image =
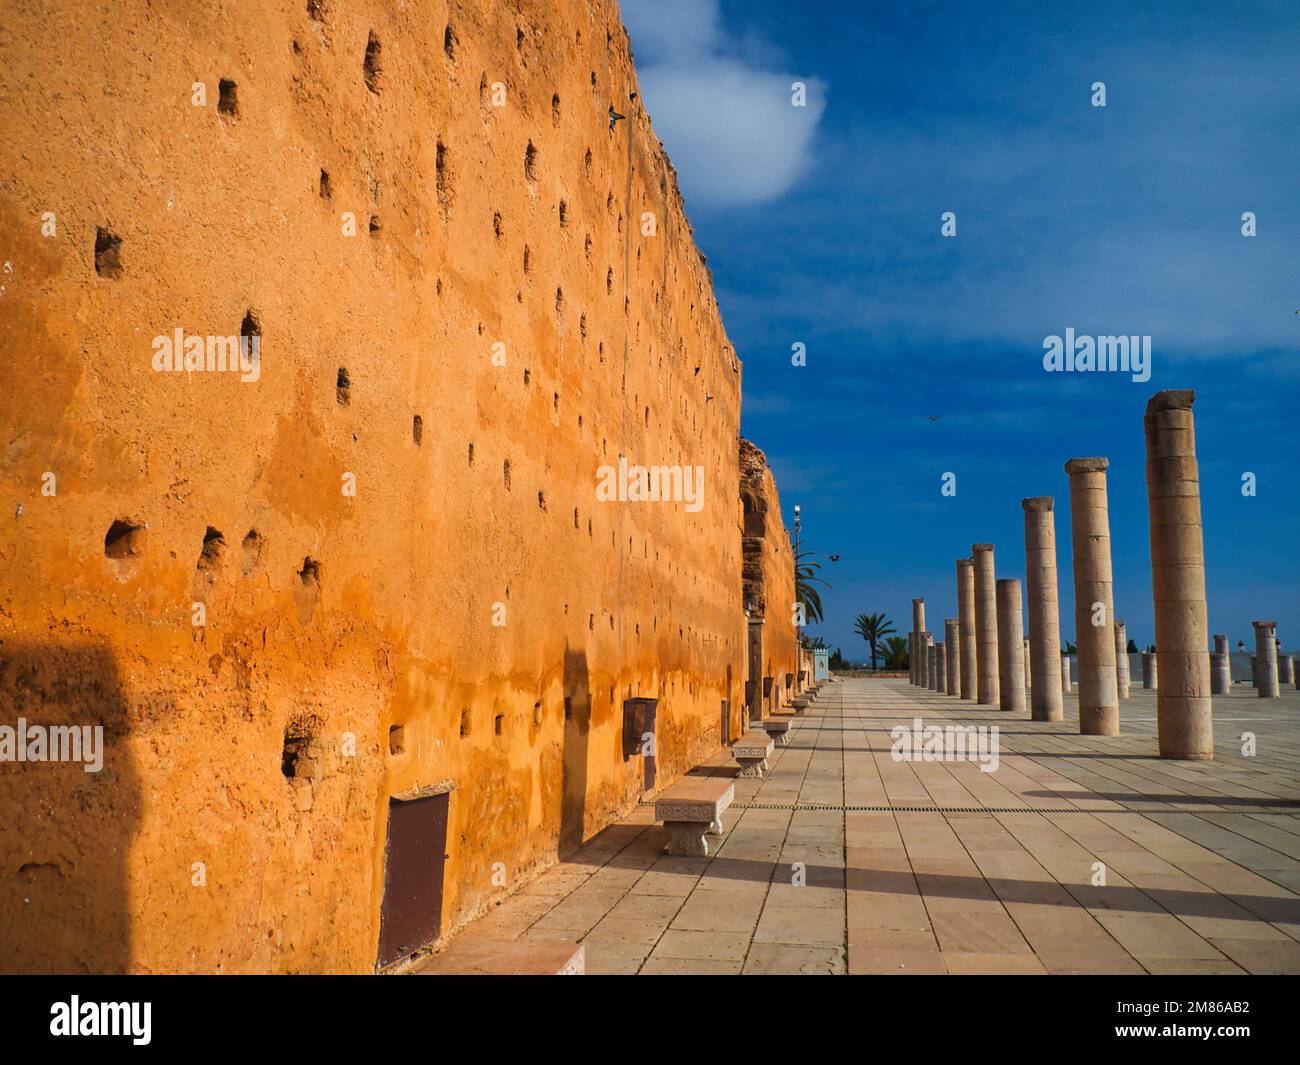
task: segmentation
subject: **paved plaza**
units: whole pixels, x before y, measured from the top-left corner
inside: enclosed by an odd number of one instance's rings
[[[1214,762],[1172,761],[1155,757],[1155,692],[1136,687],[1122,704],[1120,737],[1079,736],[1076,695],[1065,696],[1065,722],[1038,722],[913,687],[906,680],[848,679],[829,685],[793,730],[789,747],[776,749],[764,780],[739,779],[716,851],[705,859],[665,856],[668,836],[647,804],[607,829],[456,937],[583,942],[588,974],[1300,973],[1300,692],[1288,687],[1279,699],[1263,700],[1246,684],[1214,699]],[[928,725],[998,725],[1000,758],[996,771],[986,773],[974,762],[894,761],[890,729],[919,717]],[[722,752],[698,774],[734,774],[737,766]],[[1254,734],[1255,754],[1243,757],[1243,734]]]

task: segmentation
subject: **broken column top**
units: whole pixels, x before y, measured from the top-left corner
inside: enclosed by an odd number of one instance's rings
[[[1277,628],[1277,622],[1273,620],[1257,620],[1252,622],[1253,626],[1260,628]]]
[[[1173,390],[1164,390],[1157,393],[1149,400],[1146,409],[1147,414],[1163,410],[1191,410],[1195,399],[1195,391],[1191,389],[1175,389]]]
[[[1054,504],[1054,497],[1030,497],[1022,500],[1022,508],[1026,511],[1041,511],[1052,512]]]
[[[990,543],[982,543],[980,544],[973,544],[971,549],[973,554],[979,552],[990,552],[994,550],[994,545]]]
[[[918,598],[913,598],[912,601],[914,605],[916,604],[925,603],[924,597],[920,597]]]
[[[1108,459],[1104,457],[1087,457],[1071,459],[1065,464],[1064,469],[1067,474],[1082,472],[1098,472],[1108,470]]]
[[[955,560],[958,566],[968,566],[973,565],[973,559],[969,558],[963,558]]]

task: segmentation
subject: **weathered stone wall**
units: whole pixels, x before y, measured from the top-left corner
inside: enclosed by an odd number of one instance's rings
[[[787,697],[785,674],[799,671],[794,615],[795,590],[793,549],[789,534],[784,526],[775,481],[762,451],[749,441],[741,438],[739,455],[744,529],[742,552],[744,602],[752,617],[763,617],[763,676],[774,676],[773,693],[777,700]]]
[[[153,4],[11,3],[0,26],[0,241],[0,418],[5,515],[0,524],[0,692],[5,720],[105,724],[106,768],[0,764],[0,969],[366,972],[376,962],[388,796],[452,781],[442,928],[450,930],[638,799],[642,760],[621,758],[622,699],[659,696],[658,777],[669,781],[718,747],[721,700],[740,706],[744,670],[737,442],[741,378],[667,160],[641,106],[627,40],[613,0],[393,4],[328,0],[159,0]],[[597,502],[596,469],[627,461],[704,467],[704,504]],[[153,337],[260,334],[258,380],[227,371],[155,372]],[[788,583],[790,551],[770,505],[768,564]],[[774,630],[789,621],[786,591],[772,598]],[[784,631],[771,645],[775,671],[793,646]]]

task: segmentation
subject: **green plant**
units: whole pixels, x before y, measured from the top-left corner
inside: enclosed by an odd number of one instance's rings
[[[883,613],[874,614],[859,614],[855,622],[854,632],[868,642],[870,648],[872,670],[876,671],[878,654],[878,645],[883,642],[886,637],[896,632],[893,628],[891,623]]]
[[[827,588],[831,587],[830,583],[815,574],[821,567],[821,563],[814,560],[817,556],[805,549],[800,549],[794,556],[795,569],[796,601],[803,606],[804,616],[807,623],[818,623],[824,620],[822,606],[819,593],[815,585],[819,584]]]

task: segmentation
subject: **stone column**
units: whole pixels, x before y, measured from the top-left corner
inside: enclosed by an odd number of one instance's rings
[[[1291,656],[1278,653],[1278,668],[1279,686],[1294,684],[1293,661]]]
[[[1211,683],[1211,690],[1213,695],[1225,695],[1230,694],[1232,685],[1229,642],[1226,635],[1213,635],[1215,650],[1210,655]]]
[[[960,661],[959,678],[961,699],[974,701],[977,697],[977,666],[974,563],[972,559],[959,559],[956,563]]]
[[[1158,688],[1157,678],[1158,674],[1157,655],[1153,652],[1143,652],[1141,655],[1142,677],[1143,688],[1147,690],[1153,690]]]
[[[975,625],[977,696],[979,705],[1000,705],[998,667],[998,644],[996,602],[996,583],[993,544],[973,544],[972,549],[975,571]]]
[[[958,628],[959,624],[958,619],[949,618],[944,621],[945,633],[946,675],[946,694],[954,696],[959,695],[960,683],[960,658]]]
[[[936,681],[935,690],[940,694],[947,694],[947,657],[946,648],[944,642],[940,642],[935,645],[936,657]]]
[[[1062,690],[1063,693],[1070,693],[1073,689],[1071,673],[1071,662],[1070,658],[1066,653],[1060,654]]]
[[[925,643],[926,663],[926,672],[922,685],[929,690],[935,690],[936,664],[936,650],[932,632],[927,631],[923,634]]]
[[[1276,633],[1276,621],[1253,621],[1256,639],[1256,671],[1257,695],[1262,698],[1278,698],[1280,693],[1278,671]]]
[[[1025,665],[1024,671],[1025,677],[1025,689],[1028,693],[1032,689],[1031,678],[1032,665],[1031,661],[1030,642],[1027,636],[1023,640],[1022,654]]]
[[[996,580],[996,623],[998,638],[999,704],[1002,711],[1022,713],[1027,709],[1024,676],[1025,671],[1021,592],[1020,580],[1015,579]]]
[[[1157,691],[1158,740],[1161,757],[1205,760],[1213,757],[1212,706],[1209,663],[1206,654],[1208,628],[1198,470],[1192,410],[1193,390],[1165,390],[1149,399],[1144,420],[1156,647],[1160,685]]]
[[[912,642],[910,659],[911,663],[911,683],[919,686],[922,682],[922,677],[924,672],[923,661],[924,647],[922,641],[922,634],[925,628],[925,611],[923,598],[914,598],[912,602],[913,616]]]
[[[1038,721],[1063,721],[1063,691],[1071,691],[1068,660],[1061,664],[1056,545],[1052,497],[1033,497],[1022,500],[1025,525],[1026,562],[1026,590],[1028,606],[1029,658],[1032,689],[1030,702],[1032,719]]]
[[[1119,735],[1117,678],[1115,658],[1111,560],[1106,480],[1107,458],[1077,458],[1066,463],[1065,470],[1069,474],[1075,594],[1075,619],[1078,665],[1080,732],[1091,735]]]
[[[1118,618],[1115,622],[1115,645],[1118,695],[1120,699],[1130,698],[1131,681],[1130,666],[1127,649],[1128,641],[1126,623]]]

